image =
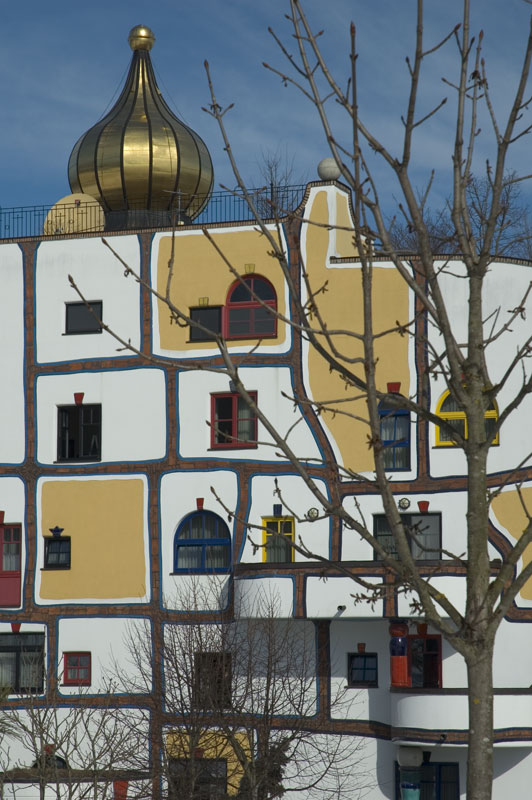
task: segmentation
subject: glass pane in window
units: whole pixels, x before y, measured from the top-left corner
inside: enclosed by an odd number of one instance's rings
[[[192,320],[199,323],[208,330],[202,331],[194,325],[190,325],[190,341],[208,341],[213,339],[215,334],[221,333],[221,311],[220,307],[201,307],[199,308],[194,308],[190,310],[190,316]]]
[[[176,567],[180,569],[200,569],[201,567],[202,546],[189,545],[178,546],[177,550],[176,561],[177,559]]]
[[[412,515],[410,519],[410,524],[409,529],[412,533],[411,544],[411,548],[412,554],[415,559],[422,560],[441,559],[441,553],[440,528],[441,518],[437,515]]]
[[[440,410],[442,413],[447,412],[459,412],[464,410],[460,406],[455,398],[450,395],[449,394],[442,404]]]
[[[12,542],[8,543],[4,541],[3,550],[2,567],[3,571],[20,571],[20,542]]]
[[[231,395],[224,397],[217,397],[215,400],[215,439],[216,443],[230,443],[233,439],[233,399]]]
[[[243,399],[239,396],[238,401],[237,436],[239,441],[253,441],[255,438],[255,419],[251,411]]]
[[[101,328],[98,321],[85,304],[81,302],[79,303],[68,303],[66,306],[66,333],[89,333],[100,332]],[[90,304],[96,316],[100,319],[102,318],[102,301],[91,301]]]
[[[229,302],[233,303],[248,302],[252,302],[252,297],[250,292],[249,285],[250,281],[248,279],[245,283],[241,283],[236,286],[233,290],[230,297]]]
[[[252,281],[252,289],[256,297],[264,301],[274,301],[276,298],[274,290],[272,286],[267,282],[259,278],[254,278]]]
[[[251,328],[251,309],[249,307],[239,308],[234,308],[229,308],[228,321],[228,336],[243,336],[250,333]]]
[[[205,545],[205,569],[212,569],[216,568],[223,569],[229,567],[229,546],[225,545]]]
[[[389,553],[395,556],[397,555],[394,538],[391,532],[386,518],[382,516],[377,516],[375,519],[375,535],[381,546]]]
[[[449,425],[463,437],[465,436],[465,419],[449,419],[445,421],[447,421]],[[454,441],[453,436],[446,430],[440,427],[440,441],[447,441],[451,442]]]
[[[16,654],[13,652],[0,652],[0,686],[4,688],[14,688],[16,685]]]
[[[43,661],[41,653],[31,652],[22,652],[20,658],[20,690],[41,690],[43,683]]]
[[[276,318],[267,308],[259,307],[253,310],[251,326],[252,326],[252,331],[257,335],[270,335],[275,333]]]
[[[292,561],[292,554],[291,539],[286,541],[277,536],[267,536],[266,558],[266,562],[273,563],[287,563]]]

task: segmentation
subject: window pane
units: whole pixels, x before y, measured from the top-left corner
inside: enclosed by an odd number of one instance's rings
[[[22,652],[20,659],[20,691],[35,690],[41,691],[43,683],[43,666],[42,653],[28,652]]]
[[[440,528],[441,518],[437,515],[411,515],[409,529],[412,532],[411,547],[412,554],[415,559],[422,560],[441,559],[441,545]]]
[[[270,563],[287,563],[292,561],[292,553],[291,540],[285,541],[277,536],[267,536],[266,561]]]
[[[233,396],[225,396],[215,398],[215,439],[216,443],[229,443],[233,441]]]
[[[252,412],[242,398],[238,397],[237,404],[238,402],[237,436],[240,441],[253,441],[255,438],[255,418]]]
[[[229,307],[228,322],[228,332],[229,336],[242,336],[250,333],[251,327],[251,310],[249,307],[239,308]]]
[[[447,419],[448,424],[463,437],[465,436],[465,419]],[[440,427],[440,441],[454,441],[453,436],[446,430]]]
[[[3,548],[2,571],[20,571],[20,542],[14,542],[8,543],[4,542]]]
[[[0,652],[0,686],[4,688],[9,688],[14,689],[16,685],[16,653],[12,652]]]
[[[177,547],[176,560],[176,567],[180,569],[197,569],[201,568],[202,547],[194,545],[185,545]]]
[[[190,341],[208,341],[213,339],[215,334],[221,333],[221,307],[201,307],[199,308],[194,308],[190,310],[190,316],[193,321],[198,322],[209,330],[205,332],[190,324]]]
[[[272,286],[266,281],[259,278],[252,278],[252,289],[255,295],[260,299],[264,301],[275,301],[276,297],[275,292]]]
[[[252,298],[249,287],[249,279],[244,283],[239,283],[233,290],[229,299],[229,302],[234,303],[247,302],[251,302]]]
[[[66,333],[91,333],[100,332],[101,328],[97,320],[89,310],[85,303],[82,302],[78,303],[70,303],[66,304]],[[102,319],[102,301],[90,301],[90,305],[98,318]]]
[[[208,569],[221,568],[225,568],[229,566],[229,547],[225,545],[205,545],[205,567]]]
[[[276,318],[267,308],[259,307],[253,310],[251,321],[251,331],[258,335],[266,335],[275,333]]]

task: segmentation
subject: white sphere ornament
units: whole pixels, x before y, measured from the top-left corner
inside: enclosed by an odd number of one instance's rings
[[[334,158],[330,157],[326,157],[319,162],[317,170],[320,179],[324,181],[327,180],[337,180],[340,176],[341,172]]]

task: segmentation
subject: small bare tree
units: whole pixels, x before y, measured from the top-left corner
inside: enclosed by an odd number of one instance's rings
[[[163,626],[163,646],[164,692],[161,698],[162,775],[171,799],[199,797],[207,784],[227,786],[230,793],[244,800],[269,800],[290,791],[305,792],[307,797],[356,798],[371,784],[363,765],[363,741],[359,738],[326,731],[329,717],[318,714],[318,693],[316,641],[313,623],[280,618],[275,598],[263,598],[250,603],[237,603],[240,609],[232,618],[220,614],[213,604],[214,592],[197,582],[190,584],[173,605],[191,610],[213,607],[209,622],[191,621],[179,624],[158,620]],[[153,670],[159,668],[158,657],[154,655],[150,627],[133,625],[128,638],[128,646],[140,680],[133,691],[147,691],[152,684]],[[332,717],[348,702],[342,689],[331,701],[328,711]]]
[[[36,695],[25,696],[23,706],[7,708],[3,713],[9,725],[10,735],[3,740],[0,746],[0,755],[2,767],[2,783],[10,797],[25,796],[30,785],[36,787],[40,799],[55,797],[62,800],[101,800],[114,797],[114,782],[134,780],[135,796],[146,796],[146,792],[139,792],[138,787],[143,786],[148,772],[146,763],[140,765],[141,755],[146,749],[144,736],[141,732],[147,730],[145,716],[140,710],[120,709],[113,705],[112,695],[101,696],[102,702],[90,701],[84,691],[80,696],[70,699],[69,705],[55,703]]]

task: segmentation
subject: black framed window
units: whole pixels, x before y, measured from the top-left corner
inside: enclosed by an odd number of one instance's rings
[[[58,407],[58,452],[57,461],[82,460],[96,461],[101,459],[101,405],[96,403],[91,405],[84,405],[62,406]]]
[[[354,653],[348,654],[348,672],[347,676],[348,686],[359,687],[378,687],[378,658],[377,653],[367,653]]]
[[[223,759],[207,759],[203,758],[187,759],[169,758],[169,800],[181,800],[185,797],[195,800],[211,800],[218,797],[227,798],[227,761]]]
[[[194,653],[194,666],[193,703],[196,708],[203,709],[214,708],[218,709],[231,708],[232,702],[232,661],[230,652],[207,651]]]
[[[70,537],[45,537],[44,567],[47,569],[70,569],[71,563],[71,541]]]
[[[21,634],[7,633],[0,635],[0,687],[14,693],[21,693],[42,692],[44,684],[44,634],[36,633]]]
[[[97,301],[88,301],[90,308],[83,302],[76,302],[66,303],[66,311],[65,334],[74,334],[101,333],[102,329],[99,320],[103,320],[103,305],[102,301]]]
[[[194,325],[190,324],[190,341],[210,341],[214,339],[216,334],[221,334],[222,326],[222,306],[202,306],[200,307],[190,308],[190,317],[192,321],[201,324],[207,331],[202,330]]]
[[[400,781],[420,785],[420,800],[459,800],[460,795],[459,786],[459,767],[458,763],[449,762],[445,763],[431,762],[424,762],[419,769],[410,770],[406,769],[401,770],[396,761],[395,766],[395,800],[401,800]]]
[[[440,560],[442,543],[441,526],[441,513],[432,514],[427,513],[423,514],[400,514],[403,522],[413,557],[417,560]],[[393,556],[397,557],[395,542],[386,515],[374,515],[374,535],[384,549]],[[374,558],[378,561],[378,556],[375,551]]]

